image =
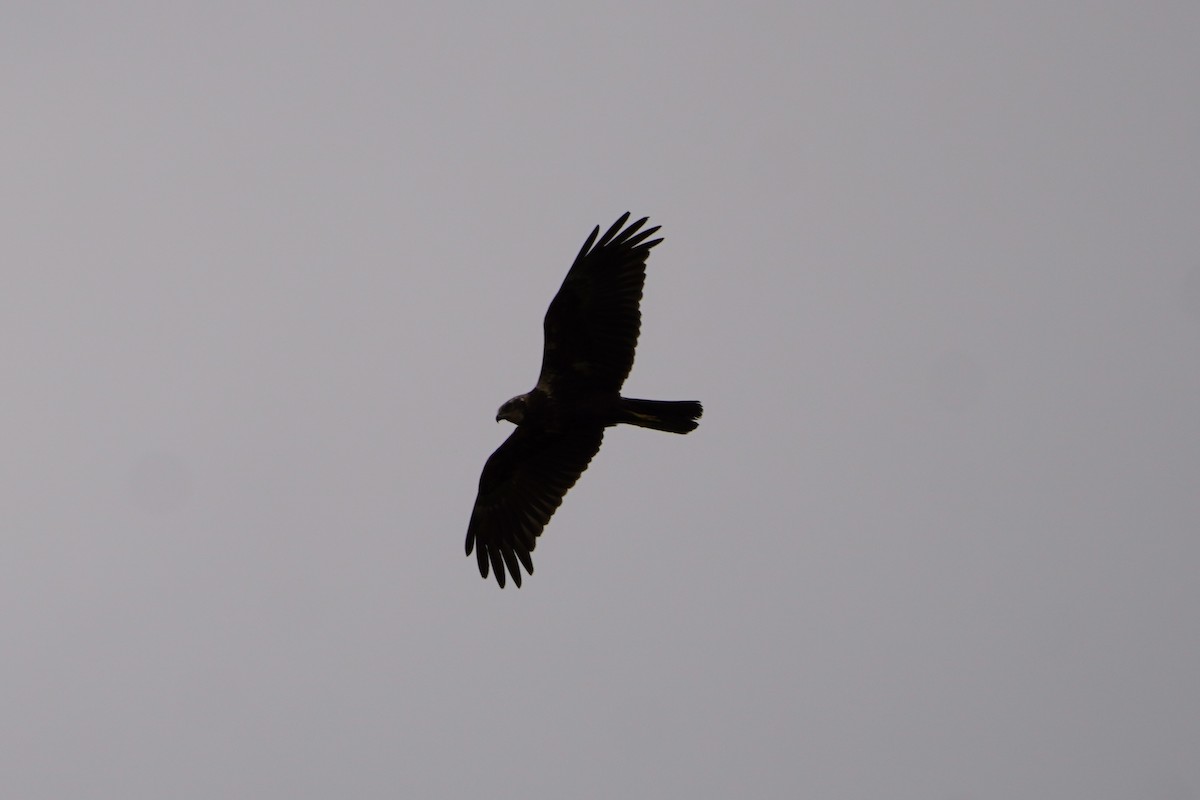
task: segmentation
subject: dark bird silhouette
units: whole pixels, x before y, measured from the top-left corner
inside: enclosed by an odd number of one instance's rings
[[[537,384],[531,391],[508,400],[500,408],[495,419],[511,421],[518,427],[485,463],[466,538],[466,553],[476,552],[479,570],[486,580],[490,568],[503,589],[508,571],[518,588],[522,581],[521,567],[533,574],[531,554],[544,527],[601,446],[606,427],[622,423],[682,434],[695,430],[703,411],[697,401],[659,401],[625,398],[618,393],[631,369],[640,328],[640,306],[649,251],[663,239],[649,239],[659,228],[642,229],[645,217],[622,229],[630,214],[626,212],[598,239],[598,225],[583,245],[545,316],[543,361]]]

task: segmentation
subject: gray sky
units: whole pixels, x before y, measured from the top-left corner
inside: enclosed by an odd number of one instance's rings
[[[1075,2],[967,4],[629,4],[620,7],[258,4],[10,6],[0,16],[0,260],[0,361],[5,369],[0,478],[0,777],[7,797],[35,798],[780,797],[966,800],[1200,798],[1200,240],[1200,5]],[[462,545],[480,467],[509,430],[492,421],[498,404],[533,385],[540,359],[541,316],[586,234],[629,210],[665,227],[649,264],[641,344],[628,395],[705,402],[703,425],[689,437],[616,429],[540,540],[535,574],[519,592],[482,581]]]

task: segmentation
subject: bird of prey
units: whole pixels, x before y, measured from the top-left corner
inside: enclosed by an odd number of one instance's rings
[[[565,496],[599,450],[606,427],[622,423],[681,434],[695,430],[703,409],[698,401],[655,401],[621,397],[619,392],[632,366],[640,327],[640,306],[648,252],[663,239],[649,239],[659,228],[642,229],[648,217],[623,228],[630,215],[627,211],[601,237],[598,225],[584,243],[545,316],[543,361],[537,383],[531,391],[508,400],[500,407],[495,420],[508,420],[518,426],[485,463],[466,537],[466,554],[475,550],[481,576],[486,579],[490,568],[503,589],[508,571],[518,588],[522,581],[521,567],[533,574],[531,555],[538,537]]]

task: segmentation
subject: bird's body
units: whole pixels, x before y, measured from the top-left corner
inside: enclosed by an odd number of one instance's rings
[[[518,427],[485,464],[466,539],[466,552],[476,551],[481,576],[487,578],[490,568],[502,588],[507,571],[520,587],[522,566],[532,574],[531,554],[543,528],[600,447],[605,427],[624,423],[683,434],[695,429],[702,410],[700,402],[639,400],[621,397],[620,389],[631,368],[640,327],[640,305],[648,251],[663,240],[648,240],[659,228],[642,230],[646,217],[621,230],[629,216],[626,212],[597,242],[598,226],[585,243],[545,315],[543,363],[535,388],[502,404],[496,418],[512,421]]]

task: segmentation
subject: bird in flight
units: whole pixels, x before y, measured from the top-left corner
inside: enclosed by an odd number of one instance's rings
[[[495,419],[512,421],[517,427],[484,464],[466,538],[466,554],[475,550],[481,576],[487,579],[490,568],[502,589],[508,573],[519,588],[522,581],[521,567],[533,574],[531,554],[544,527],[601,446],[605,428],[620,423],[682,434],[695,430],[703,410],[700,402],[643,400],[622,397],[619,392],[632,367],[640,326],[640,306],[649,251],[663,240],[649,238],[659,230],[658,226],[642,230],[646,217],[624,227],[630,215],[627,211],[602,235],[598,225],[584,243],[545,316],[543,361],[537,383],[531,391],[508,400],[500,408]]]

